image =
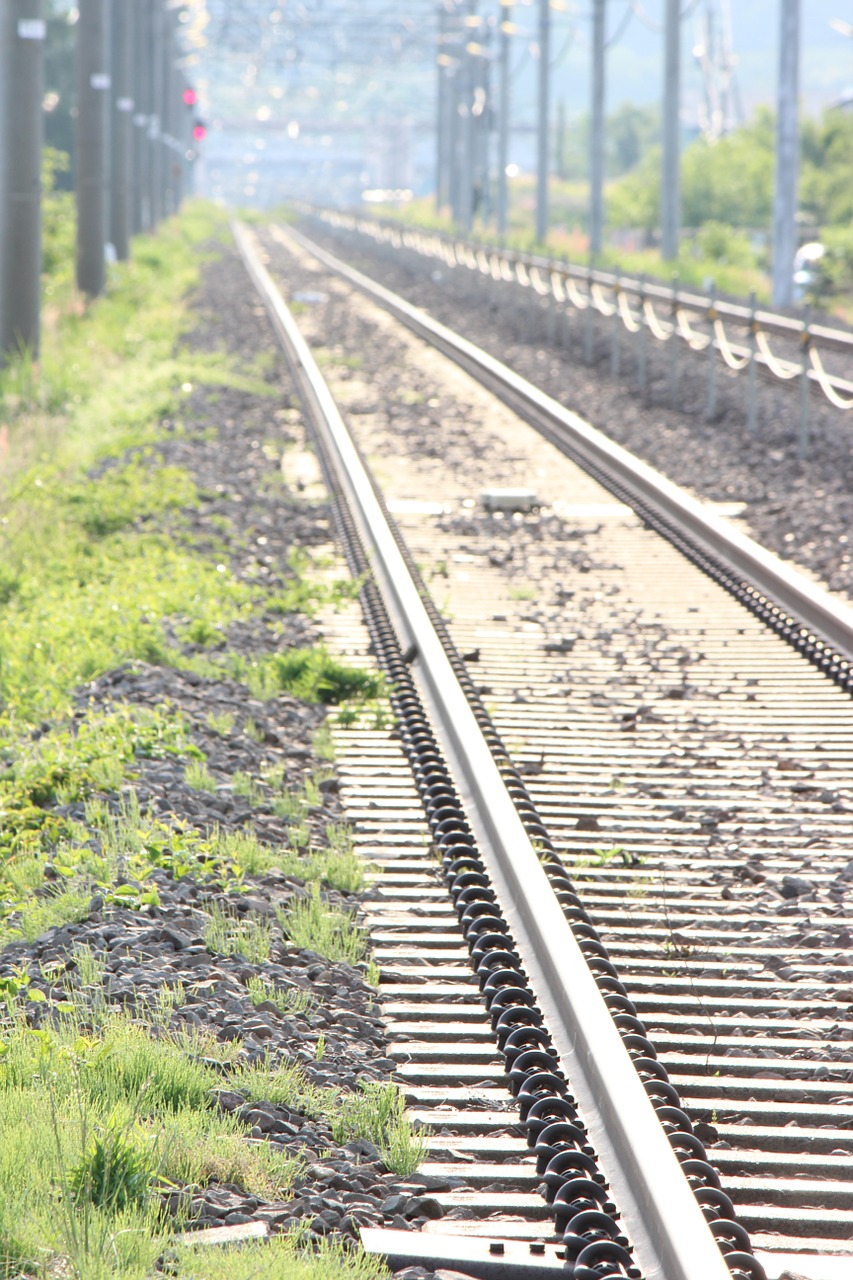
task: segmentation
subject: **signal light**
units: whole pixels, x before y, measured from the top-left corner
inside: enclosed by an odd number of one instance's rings
[[[206,137],[207,131],[205,124],[201,121],[197,120],[193,128],[192,134],[193,138],[196,142],[200,142]]]
[[[183,91],[183,102],[190,107],[196,105],[198,98],[196,90],[190,87],[186,87]]]

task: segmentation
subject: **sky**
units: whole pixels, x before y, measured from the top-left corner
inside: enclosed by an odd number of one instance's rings
[[[802,0],[801,93],[803,111],[816,114],[853,86],[853,39],[841,35],[829,25],[833,18],[853,22],[852,0]],[[735,74],[740,98],[747,116],[758,105],[775,101],[779,48],[779,0],[733,0],[732,11],[733,50],[738,62]],[[662,36],[633,13],[620,41],[610,47],[607,62],[607,102],[609,110],[626,102],[641,104],[659,101],[662,91]],[[587,110],[589,93],[589,4],[578,5],[578,18],[555,16],[553,46],[557,52],[571,21],[578,33],[555,72],[554,97],[565,101],[570,116]],[[695,116],[702,94],[702,83],[692,49],[698,34],[696,20],[704,8],[701,2],[683,24],[682,99],[684,116]],[[613,35],[631,9],[628,0],[608,0],[608,36]],[[536,80],[523,72],[519,76],[518,104],[533,110]],[[660,28],[665,7],[664,0],[643,0],[636,8]],[[535,28],[535,9],[517,6],[518,20]]]
[[[660,100],[662,81],[662,24],[666,0],[607,0],[608,35],[620,37],[607,51],[607,109],[629,102],[643,104]],[[294,101],[313,83],[315,102],[319,88],[325,107],[345,113],[360,109],[371,84],[376,95],[386,94],[397,112],[402,106],[429,119],[434,70],[430,57],[418,65],[410,60],[396,65],[390,50],[383,66],[349,75],[342,60],[339,79],[347,93],[330,92],[327,74],[285,67],[278,76]],[[853,23],[853,0],[802,0],[801,93],[804,112],[817,113],[853,87],[853,40],[831,28],[833,18]],[[733,48],[737,60],[736,85],[746,115],[759,104],[774,102],[778,59],[779,0],[731,0]],[[274,17],[278,35],[291,28],[307,53],[300,32],[335,12],[349,12],[369,48],[373,5],[424,26],[435,26],[434,0],[276,0],[232,0],[231,10],[256,11],[264,24]],[[590,87],[591,0],[552,0],[554,83],[554,101],[563,100],[570,118],[587,110]],[[535,111],[537,52],[537,0],[518,0],[511,13],[519,32],[513,39],[514,115],[532,118]],[[697,24],[708,0],[683,0],[683,114],[688,121],[696,117],[703,95],[700,75],[691,51],[699,34]],[[223,96],[224,80],[218,75],[208,79],[213,113],[224,96],[234,102],[233,92]],[[189,0],[195,11],[219,9],[223,0]],[[477,11],[483,15],[497,15],[498,0],[478,0]],[[252,85],[246,85],[245,102],[252,100]],[[458,0],[460,8],[467,8],[466,0]],[[239,83],[235,66],[233,81]]]

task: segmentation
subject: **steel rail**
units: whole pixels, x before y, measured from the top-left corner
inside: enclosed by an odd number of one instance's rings
[[[415,655],[411,664],[436,720],[435,727],[454,768],[480,848],[517,941],[521,958],[541,1005],[564,1070],[582,1108],[601,1163],[634,1246],[637,1263],[647,1280],[730,1280],[728,1268],[661,1125],[529,839],[489,749],[398,548],[345,424],[295,323],[244,227],[234,226],[235,239],[286,352],[297,385],[335,461],[340,483],[350,500],[378,582],[393,615],[404,647]]]
[[[732,573],[758,590],[767,602],[787,612],[807,630],[849,661],[853,661],[853,610],[715,514],[656,471],[482,349],[458,335],[383,286],[344,263],[291,227],[287,233],[305,250],[381,304],[416,333],[452,359],[560,447],[568,447],[581,464],[588,463],[651,507]]]

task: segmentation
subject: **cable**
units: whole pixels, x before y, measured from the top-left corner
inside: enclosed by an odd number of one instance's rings
[[[635,15],[634,11],[630,3],[614,33],[605,42],[605,48],[609,48],[619,43],[626,31],[632,19]]]

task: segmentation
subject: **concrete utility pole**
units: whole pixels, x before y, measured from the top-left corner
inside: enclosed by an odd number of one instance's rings
[[[40,336],[41,206],[41,171],[43,136],[44,52],[45,28],[40,0],[0,0],[0,364],[6,354],[24,347],[37,356]]]
[[[110,189],[110,238],[119,260],[125,260],[129,257],[131,222],[131,198],[134,152],[132,123],[134,106],[131,58],[132,39],[135,23],[134,0],[112,0],[111,25],[111,60],[112,94]]]
[[[133,59],[135,108],[133,116],[134,134],[134,176],[133,231],[139,234],[150,227],[151,145],[148,136],[149,127],[151,78],[149,0],[134,0],[134,55]]]
[[[485,26],[479,43],[480,51],[475,61],[475,90],[473,107],[474,123],[474,214],[478,213],[485,224],[490,220],[492,208],[490,184],[490,152],[491,84],[490,69],[491,47],[491,31]]]
[[[539,0],[539,74],[538,97],[537,152],[536,240],[543,244],[547,237],[549,218],[548,204],[550,84],[550,0]]]
[[[159,48],[159,57],[162,65],[161,76],[161,95],[159,105],[160,130],[159,145],[161,161],[163,216],[168,218],[174,211],[174,198],[172,178],[171,119],[171,69],[173,60],[171,50],[173,16],[166,1],[163,7],[162,22],[162,36]]]
[[[681,0],[666,0],[665,33],[665,77],[663,111],[663,152],[661,206],[661,252],[664,260],[671,261],[677,259],[680,239],[680,72]]]
[[[593,52],[590,145],[590,257],[595,258],[601,253],[603,245],[604,211],[604,120],[605,98],[605,34],[606,0],[593,0]]]
[[[155,228],[163,218],[165,189],[162,140],[163,65],[162,50],[164,30],[164,15],[160,0],[151,0],[149,7],[149,31],[148,35],[150,66],[149,115],[148,136],[150,148],[150,186],[149,190],[150,210],[150,228]]]
[[[502,9],[500,29],[498,152],[497,217],[497,230],[502,241],[506,238],[508,225],[508,187],[507,178],[510,98],[510,43],[512,31],[512,0],[501,0]]]
[[[443,0],[439,0],[438,9],[438,18],[439,30],[436,63],[437,70],[436,85],[436,151],[435,202],[436,212],[440,212],[447,202],[447,132],[446,121],[448,105],[448,64],[447,41],[449,22],[449,14]]]
[[[797,248],[796,219],[799,160],[798,111],[800,24],[800,0],[780,0],[780,40],[773,239],[773,306],[789,306],[793,300],[793,259]]]
[[[80,0],[76,50],[78,111],[76,135],[77,172],[77,283],[80,290],[91,297],[99,296],[105,286],[105,247],[107,232],[110,92],[109,55],[109,0]]]
[[[459,220],[465,231],[470,231],[473,223],[473,191],[475,156],[473,107],[476,81],[475,56],[469,47],[474,41],[474,32],[476,28],[476,0],[468,0],[466,27],[463,37],[464,56],[462,81],[463,85],[460,109],[462,132],[461,178],[459,192]]]

